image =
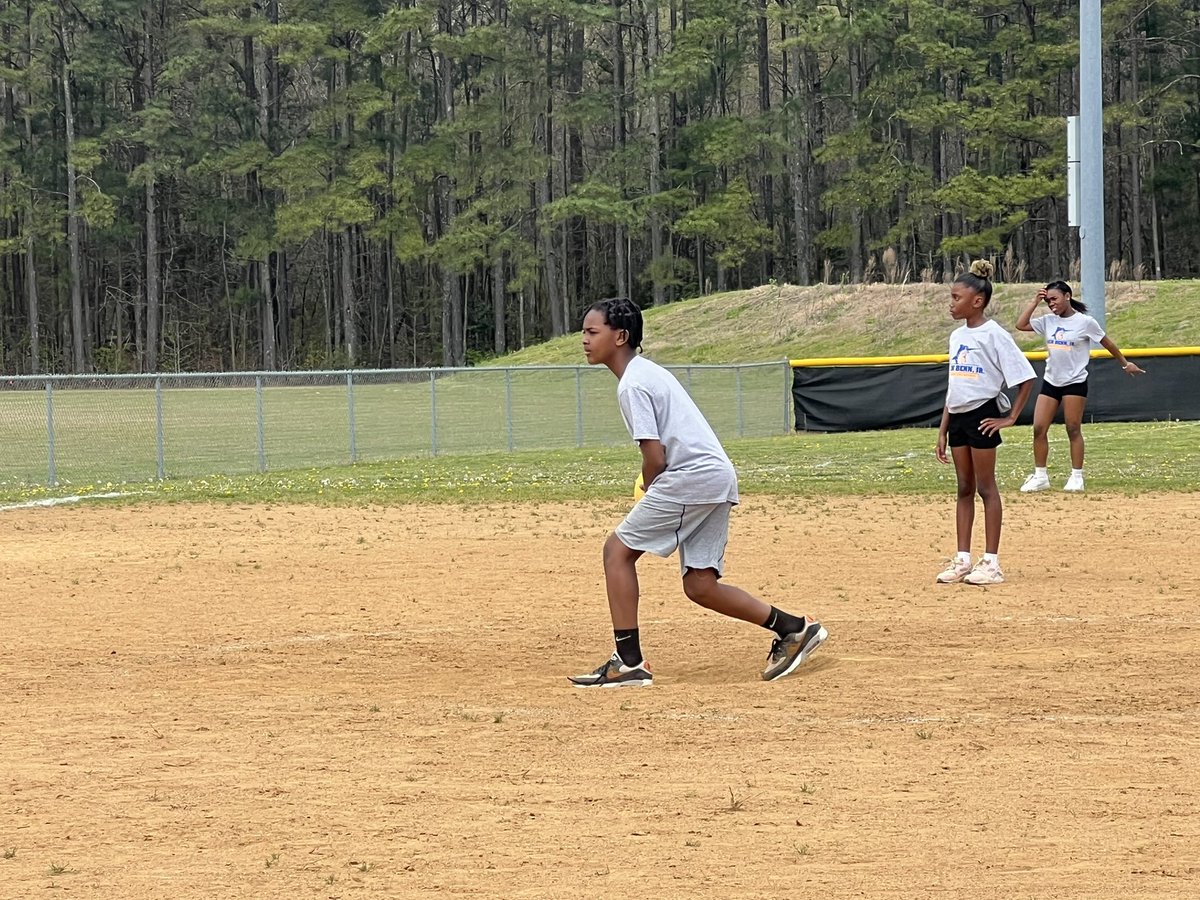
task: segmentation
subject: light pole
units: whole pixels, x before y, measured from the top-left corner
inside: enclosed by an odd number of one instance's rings
[[[1105,324],[1105,278],[1106,272],[1104,202],[1103,97],[1101,50],[1101,0],[1080,0],[1080,125],[1079,129],[1080,239],[1082,298],[1089,308],[1089,313],[1103,328]]]

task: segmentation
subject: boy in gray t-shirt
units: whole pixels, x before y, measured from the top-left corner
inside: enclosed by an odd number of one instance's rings
[[[654,679],[642,655],[638,622],[639,587],[636,564],[645,551],[666,558],[678,549],[685,595],[699,606],[770,629],[775,633],[762,678],[769,681],[789,675],[827,639],[827,630],[817,621],[781,611],[735,586],[721,583],[730,512],[738,500],[736,473],[720,442],[693,400],[669,371],[639,355],[643,326],[640,309],[624,298],[599,301],[588,310],[583,323],[583,346],[589,364],[605,364],[618,378],[618,400],[627,429],[641,449],[644,495],[605,542],[603,557],[607,592],[616,648],[609,659],[592,672],[569,678],[579,687],[648,686]]]

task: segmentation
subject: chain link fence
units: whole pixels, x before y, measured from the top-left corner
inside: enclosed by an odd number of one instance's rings
[[[542,366],[534,367],[100,376],[23,376],[0,380],[0,484],[56,485],[95,482],[130,482],[322,467],[426,455],[545,450],[617,445],[628,440],[616,402],[616,381],[604,367]],[[784,434],[791,430],[791,366],[783,361],[763,364],[670,366],[723,439]]]

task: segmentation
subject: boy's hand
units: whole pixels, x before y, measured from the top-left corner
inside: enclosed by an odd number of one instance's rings
[[[1010,427],[1015,424],[1015,420],[1012,416],[1004,418],[986,418],[981,421],[979,427],[979,431],[986,435],[992,435],[998,432],[1003,428]]]

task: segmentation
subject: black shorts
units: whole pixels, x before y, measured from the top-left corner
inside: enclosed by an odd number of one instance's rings
[[[1057,386],[1043,380],[1040,394],[1061,402],[1063,396],[1077,396],[1086,398],[1088,394],[1088,380],[1084,379],[1083,381],[1063,386]]]
[[[963,413],[950,413],[948,420],[948,443],[950,447],[968,446],[975,449],[994,449],[1002,443],[999,430],[992,434],[985,434],[978,429],[983,419],[990,418],[1005,418],[995,399],[986,402],[976,409]]]

